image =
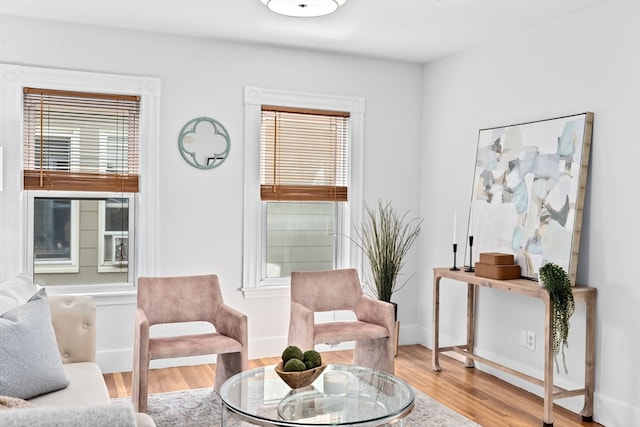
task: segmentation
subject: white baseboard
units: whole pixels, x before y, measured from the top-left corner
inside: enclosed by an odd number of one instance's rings
[[[120,350],[98,351],[96,355],[96,360],[102,372],[105,373],[128,372],[132,371],[133,361],[133,349],[122,349]]]
[[[599,423],[608,427],[617,427],[640,426],[640,408],[634,408],[629,405],[612,399],[595,392],[594,397],[594,421]]]
[[[133,362],[133,349],[119,349],[117,350],[99,350],[97,353],[97,362],[103,373],[127,372],[132,370]],[[254,359],[268,357],[274,357],[280,355],[286,346],[287,336],[275,336],[271,337],[259,338],[250,340],[249,345],[249,359]],[[152,361],[151,368],[159,368],[175,366],[215,363],[215,356],[211,355],[207,356],[200,356]],[[409,345],[418,343],[417,337],[418,325],[412,325],[404,326],[400,324],[399,345]],[[319,345],[315,347],[319,352],[329,351],[334,351],[350,349],[354,347],[354,342],[347,342],[336,345]]]
[[[103,373],[129,372],[132,371],[133,361],[133,350],[116,350],[114,351],[101,351],[97,353],[96,357],[98,365]],[[198,356],[178,358],[155,360],[151,361],[150,368],[155,369],[168,367],[196,365],[214,363],[216,359],[215,355],[207,355],[203,356]]]

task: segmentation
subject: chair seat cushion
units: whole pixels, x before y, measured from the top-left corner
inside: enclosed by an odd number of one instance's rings
[[[170,337],[149,338],[149,360],[162,359],[178,357],[214,354],[220,354],[240,352],[243,349],[241,343],[234,339],[217,333],[210,333],[206,334],[199,334]]]
[[[389,331],[382,326],[374,324],[357,321],[349,321],[345,322],[329,322],[314,324],[315,336],[314,340],[315,344],[332,344],[351,341],[357,341],[367,339],[385,338],[390,336]]]

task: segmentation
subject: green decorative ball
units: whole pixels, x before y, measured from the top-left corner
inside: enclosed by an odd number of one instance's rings
[[[295,358],[290,358],[284,365],[283,370],[286,372],[298,372],[305,371],[307,368],[305,364],[302,360]]]
[[[320,366],[322,365],[322,361],[321,356],[317,351],[313,350],[309,350],[305,352],[304,352],[302,361],[303,360],[308,367],[310,366],[310,368],[309,369]]]
[[[286,347],[282,354],[282,360],[285,365],[290,359],[297,359],[301,361],[302,361],[304,355],[302,351],[299,347],[295,346],[290,346]]]

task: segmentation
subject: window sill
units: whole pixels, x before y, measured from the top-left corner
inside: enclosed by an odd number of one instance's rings
[[[286,286],[266,286],[251,288],[239,288],[242,292],[245,299],[261,298],[282,297],[290,297],[290,288],[287,284]]]
[[[98,306],[132,304],[136,304],[137,300],[137,288],[130,284],[122,283],[124,284],[92,285],[54,285],[44,286],[48,295],[64,295],[68,294],[83,295],[88,295],[94,297]]]

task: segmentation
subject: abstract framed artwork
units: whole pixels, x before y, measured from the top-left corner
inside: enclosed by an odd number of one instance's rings
[[[537,280],[539,268],[550,261],[561,266],[568,272],[572,285],[575,285],[583,208],[593,124],[593,113],[588,112],[580,114],[514,125],[479,130],[477,152],[468,229],[468,236],[473,236],[473,245],[470,249],[467,238],[466,260],[471,249],[476,254],[484,252],[500,252],[513,254],[516,262],[521,266],[521,277]]]

